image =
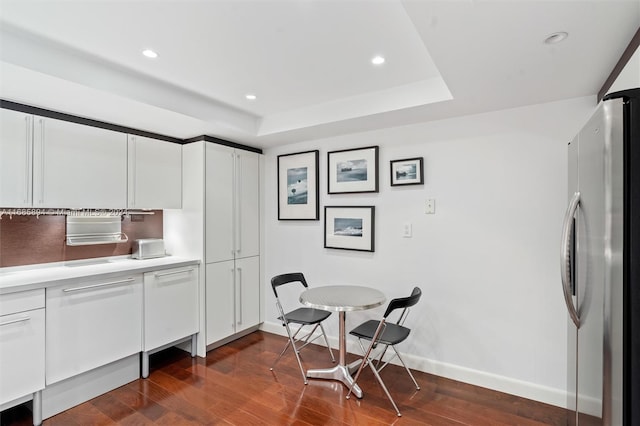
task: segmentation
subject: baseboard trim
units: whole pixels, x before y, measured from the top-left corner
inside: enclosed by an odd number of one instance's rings
[[[42,407],[43,419],[46,419],[77,405],[138,379],[140,375],[140,353],[131,356],[63,380],[46,386],[42,393]]]
[[[567,396],[565,391],[558,389],[494,374],[465,367],[433,360],[410,354],[401,353],[409,368],[446,378],[498,391],[552,405],[567,409]],[[281,323],[265,322],[259,327],[263,331],[287,337],[286,332]],[[347,341],[347,350],[352,353],[361,353],[360,347],[354,341]],[[333,349],[338,347],[338,338],[328,336]],[[320,345],[324,340],[320,339],[315,342]]]

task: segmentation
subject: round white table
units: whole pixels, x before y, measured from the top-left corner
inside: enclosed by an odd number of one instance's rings
[[[300,296],[300,302],[309,307],[331,311],[337,311],[339,315],[339,363],[335,367],[324,369],[312,369],[307,371],[306,377],[341,381],[348,388],[353,387],[353,392],[358,398],[362,398],[362,391],[356,383],[355,385],[350,371],[355,371],[359,365],[359,361],[352,366],[346,365],[346,333],[345,328],[346,312],[370,309],[381,305],[387,300],[383,293],[375,289],[367,287],[346,285],[316,287],[305,290]]]

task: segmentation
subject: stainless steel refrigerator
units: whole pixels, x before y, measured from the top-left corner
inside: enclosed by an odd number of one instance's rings
[[[568,425],[640,425],[640,88],[608,94],[588,122],[569,145],[569,203],[563,225],[561,256],[562,288],[568,312],[568,405],[571,409],[567,417]]]

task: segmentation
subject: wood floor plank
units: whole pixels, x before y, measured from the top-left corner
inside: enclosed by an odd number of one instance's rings
[[[118,422],[135,413],[134,409],[124,404],[120,401],[111,393],[106,393],[91,400],[91,404],[114,421]]]
[[[124,425],[216,425],[231,426],[294,425],[298,426],[321,425],[383,425],[484,426],[513,425],[532,426],[565,424],[567,412],[563,409],[420,372],[414,372],[422,390],[417,391],[404,369],[391,364],[381,374],[402,413],[402,418],[397,416],[386,396],[370,371],[366,368],[359,381],[365,397],[345,399],[347,390],[342,384],[332,381],[310,379],[305,386],[293,353],[287,352],[271,372],[270,368],[287,341],[284,337],[262,332],[256,332],[209,352],[206,358],[193,358],[182,350],[171,348],[151,356],[151,371],[148,379],[139,379],[44,421],[45,426]],[[332,365],[326,348],[310,344],[301,353],[305,369],[328,367]],[[30,411],[21,406],[5,411],[0,418],[1,426],[30,426]],[[357,355],[349,354],[348,360],[358,359]]]
[[[121,402],[135,411],[141,414],[151,421],[155,421],[166,413],[167,409],[154,401],[147,395],[131,388],[127,386],[123,386],[112,391],[111,394]]]
[[[154,423],[143,415],[139,413],[134,412],[120,420],[117,424],[124,426],[143,426],[154,425]]]

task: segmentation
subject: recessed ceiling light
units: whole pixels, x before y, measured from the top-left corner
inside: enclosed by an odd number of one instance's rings
[[[380,65],[384,63],[385,62],[385,58],[381,56],[378,55],[378,56],[373,57],[371,61],[373,65]]]
[[[146,49],[142,51],[142,53],[143,55],[149,58],[157,58],[158,56],[158,54],[154,51],[150,49]]]
[[[569,33],[565,32],[556,32],[551,34],[545,38],[544,43],[549,44],[556,44],[561,42],[567,38]]]
[[[256,100],[257,98],[258,97],[254,94],[249,94],[245,95],[245,97],[247,100]]]

